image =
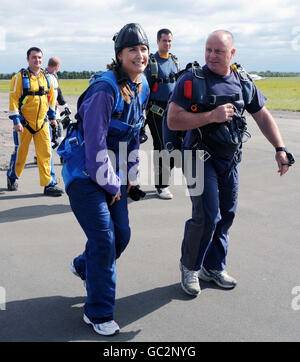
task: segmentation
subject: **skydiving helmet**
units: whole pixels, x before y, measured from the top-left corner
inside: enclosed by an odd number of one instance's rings
[[[113,40],[115,43],[114,47],[115,51],[116,59],[117,55],[122,49],[138,45],[146,45],[149,51],[149,44],[148,39],[144,31],[141,26],[137,23],[131,23],[126,25],[119,31],[119,32],[114,35]]]

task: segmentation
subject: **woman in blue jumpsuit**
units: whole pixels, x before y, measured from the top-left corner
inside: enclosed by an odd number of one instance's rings
[[[71,264],[71,271],[85,281],[87,296],[84,308],[84,320],[87,324],[91,324],[96,332],[103,335],[113,335],[119,331],[119,327],[115,321],[113,316],[116,288],[116,260],[125,249],[130,239],[130,231],[127,204],[127,193],[132,184],[127,179],[126,171],[119,160],[124,159],[124,155],[120,155],[120,149],[119,142],[127,144],[127,155],[138,150],[139,146],[139,131],[144,119],[143,110],[149,97],[149,87],[142,74],[147,65],[149,49],[147,37],[140,25],[132,23],[125,26],[114,36],[116,60],[108,66],[108,71],[98,80],[91,84],[86,92],[78,109],[78,114],[83,123],[86,176],[70,179],[67,159],[64,166],[63,175],[72,210],[88,239],[84,252],[73,260]],[[132,168],[136,169],[138,161],[138,156],[135,162],[127,162],[127,171]],[[119,104],[116,112],[116,103]]]

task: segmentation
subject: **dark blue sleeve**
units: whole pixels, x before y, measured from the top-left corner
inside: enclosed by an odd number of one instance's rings
[[[258,112],[265,104],[267,99],[262,92],[258,89],[254,83],[254,96],[250,104],[246,105],[245,109],[251,114]]]

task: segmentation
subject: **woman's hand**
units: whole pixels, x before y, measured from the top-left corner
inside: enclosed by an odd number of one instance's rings
[[[120,191],[114,196],[113,196],[111,201],[109,205],[110,206],[112,206],[115,202],[120,200],[121,195],[121,191]]]

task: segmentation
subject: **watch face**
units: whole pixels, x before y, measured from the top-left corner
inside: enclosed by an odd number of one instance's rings
[[[295,163],[295,160],[292,154],[288,152],[286,153],[289,161],[290,166],[291,165]]]

